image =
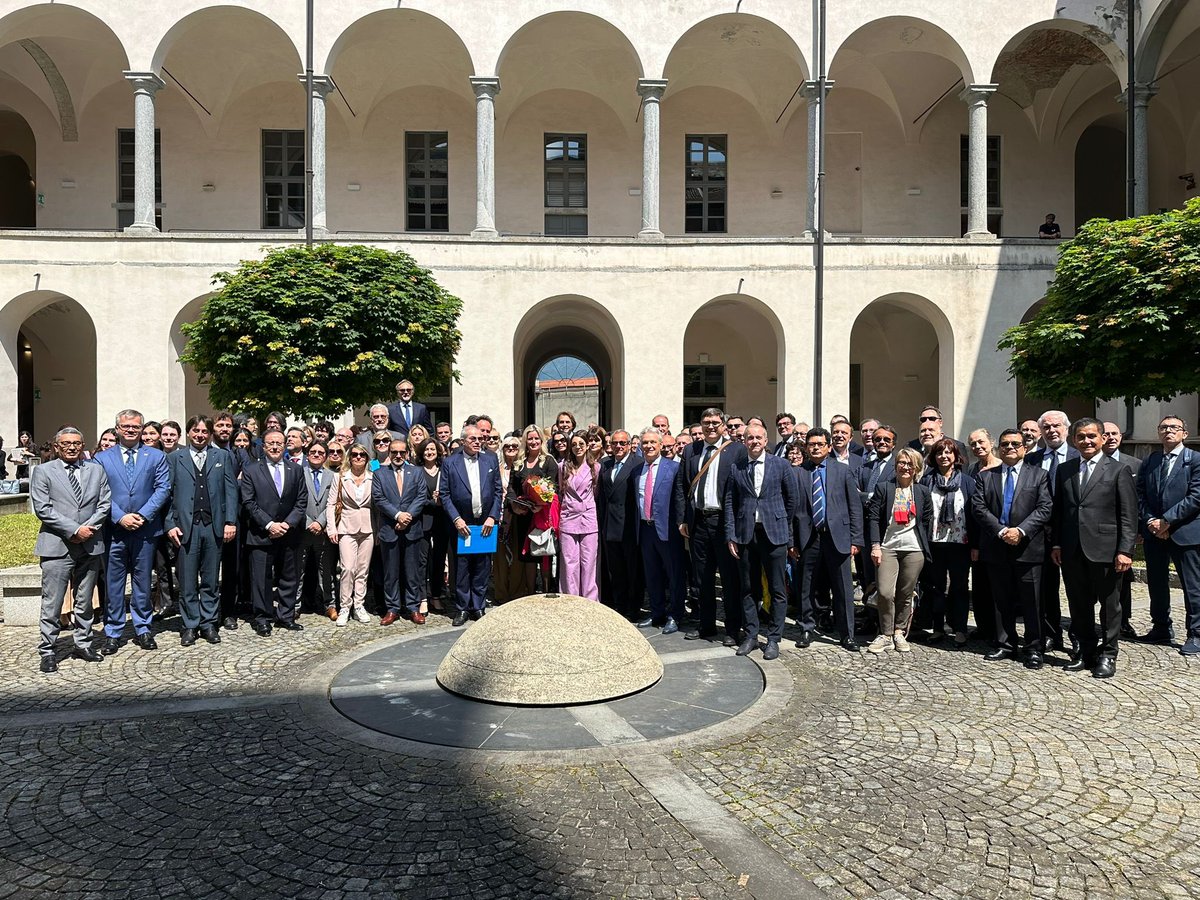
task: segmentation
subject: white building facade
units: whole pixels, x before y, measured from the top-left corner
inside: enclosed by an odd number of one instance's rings
[[[0,2],[0,433],[12,442],[19,426],[45,440],[64,421],[97,432],[127,405],[164,419],[212,410],[202,386],[179,362],[182,324],[196,318],[215,273],[301,236],[305,215],[324,239],[405,249],[464,301],[458,383],[447,400],[454,422],[479,411],[518,427],[532,417],[534,376],[556,354],[577,355],[597,372],[604,420],[637,428],[664,411],[675,426],[705,404],[769,418],[784,408],[811,422],[838,412],[889,418],[912,436],[921,405],[939,404],[950,432],[1007,425],[1042,408],[1009,379],[996,340],[1035,309],[1052,275],[1058,245],[1035,238],[1046,213],[1055,213],[1065,236],[1086,218],[1125,214],[1126,97],[1133,97],[1137,212],[1178,206],[1196,194],[1200,148],[1200,0],[1142,0],[1134,5],[1135,79],[1129,84],[1125,47],[1129,0],[866,1],[828,3],[825,189],[827,243],[821,349],[814,347],[815,58],[812,3],[793,0],[540,0],[346,0],[316,3],[313,96],[303,88],[305,18],[302,0]],[[314,202],[304,209],[304,104],[314,107]],[[1133,436],[1150,440],[1163,404],[1137,408]],[[1165,405],[1196,421],[1195,397]],[[1092,410],[1091,400],[1062,400],[1072,413]],[[813,384],[819,357],[822,398],[816,409]],[[1099,410],[1125,422],[1120,403]]]

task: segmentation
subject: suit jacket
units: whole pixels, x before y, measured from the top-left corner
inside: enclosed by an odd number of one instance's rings
[[[691,486],[702,467],[705,443],[702,441],[689,444],[689,451],[678,467],[677,477],[680,483],[676,496],[680,505],[676,512],[677,521],[685,523],[691,531],[694,527],[696,516],[694,497],[696,489]],[[734,466],[747,458],[747,452],[743,443],[727,440],[717,465],[717,501],[720,508],[727,488],[729,475]]]
[[[1111,566],[1117,553],[1132,556],[1138,527],[1136,490],[1133,477],[1128,467],[1100,453],[1095,457],[1096,465],[1082,493],[1079,489],[1079,478],[1083,461],[1080,457],[1060,464],[1056,472],[1057,485],[1055,490],[1051,529],[1052,545],[1060,548],[1065,558],[1081,552],[1090,561]]]
[[[918,438],[915,438],[907,443],[907,447],[914,449],[921,453],[927,464],[928,462],[927,458],[928,454]],[[967,459],[971,458],[968,452],[968,449],[963,442],[953,439],[960,452],[962,458]],[[1028,456],[1025,461],[1028,462]]]
[[[387,405],[389,416],[388,428],[406,436],[411,426],[405,421],[401,402],[398,400]],[[427,408],[424,404],[413,400],[411,404],[412,408],[411,412],[413,425],[419,424],[424,426],[430,435],[434,434],[434,426]]]
[[[377,540],[390,544],[399,540],[414,542],[424,537],[423,515],[429,496],[424,472],[406,461],[401,468],[403,479],[403,493],[398,492],[394,468],[390,466],[379,468],[372,481],[371,496]],[[397,532],[395,528],[397,517],[402,511],[412,515],[412,521],[404,531]],[[466,508],[470,508],[469,486]],[[483,470],[481,466],[481,489],[483,478]]]
[[[471,489],[466,470],[464,454],[449,455],[442,463],[440,497],[443,506],[452,522],[461,516],[468,523],[473,522]],[[491,518],[498,524],[501,520],[503,489],[498,458],[495,453],[481,450],[478,455],[479,465],[481,508],[480,524],[485,518]]]
[[[350,473],[339,474],[334,478],[327,497],[326,518],[326,533],[331,536],[373,534],[372,497],[373,473],[368,470],[365,473],[365,489],[362,503],[355,500],[353,477]],[[337,516],[337,503],[340,491],[342,509],[340,521]]]
[[[829,462],[838,464],[846,468],[852,474],[852,478],[856,479],[858,470],[863,467],[864,463],[862,456],[850,450],[844,463],[837,460],[832,450],[828,458]]]
[[[892,520],[892,513],[897,487],[896,481],[879,483],[867,506],[866,515],[867,546],[881,543]],[[927,564],[931,559],[932,531],[933,527],[933,509],[932,492],[926,484],[917,482],[912,485],[914,502],[917,510],[916,535],[920,548]]]
[[[181,542],[188,545],[194,521],[195,497],[199,475],[205,479],[212,516],[212,528],[219,542],[223,541],[224,525],[236,525],[239,513],[239,493],[235,461],[227,451],[210,446],[206,450],[204,469],[202,476],[196,469],[190,448],[182,448],[169,456],[172,487],[171,501],[167,509],[165,526],[168,531],[177,527],[181,529]]]
[[[322,530],[326,529],[327,521],[326,509],[332,485],[338,474],[327,468],[321,469],[321,481],[319,495],[314,491],[313,480],[313,468],[305,462],[300,468],[305,478],[308,495],[306,504],[305,523],[306,528],[315,522],[319,524]]]
[[[87,556],[101,555],[106,547],[101,533],[110,513],[111,497],[106,471],[102,466],[82,464],[82,459],[77,467],[77,478],[81,485],[82,503],[77,501],[69,480],[66,465],[62,460],[56,459],[34,467],[30,474],[29,492],[34,511],[42,525],[35,543],[35,552],[42,558],[59,558],[69,555],[73,545],[70,539],[81,526],[90,526],[96,530],[92,537],[79,545]]]
[[[852,478],[854,479],[864,506],[871,498],[873,491],[867,491],[873,469],[875,464],[865,462],[858,470],[852,473]],[[895,451],[887,459],[883,466],[877,481],[877,485],[889,480],[895,482]]]
[[[615,458],[610,456],[601,461],[601,472],[597,486],[597,496],[599,527],[602,540],[635,543],[637,535],[638,512],[635,508],[636,480],[629,476],[640,467],[641,457],[631,453],[626,457],[619,473],[614,477],[613,473],[616,463]]]
[[[134,474],[132,480],[128,476],[125,465],[124,448],[119,443],[96,455],[95,461],[103,467],[107,475],[112,498],[110,514],[114,523],[130,513],[137,513],[147,521],[137,532],[129,532],[119,526],[112,529],[111,538],[116,540],[135,533],[146,537],[159,537],[163,532],[164,512],[170,498],[171,486],[170,468],[165,454],[156,448],[140,445],[137,449]]]
[[[374,429],[372,428],[360,433],[355,439],[355,443],[367,450],[369,459],[373,460],[377,458],[374,444]],[[406,438],[406,432],[399,432],[394,429],[388,428],[391,439]]]
[[[972,511],[972,500],[976,486],[974,474],[968,470],[961,473],[960,487],[963,497],[963,511],[968,540],[966,545],[973,549],[978,549],[979,529],[979,524]],[[934,489],[938,475],[936,469],[926,468],[920,482],[930,489],[931,502],[936,505],[941,502],[941,498]]]
[[[1043,460],[1046,459],[1047,449],[1043,447],[1030,452],[1025,455],[1024,462],[1025,466],[1035,466],[1041,469]],[[1079,452],[1075,447],[1068,445],[1066,456],[1064,463],[1079,458]],[[1052,497],[1056,487],[1056,483],[1050,483],[1049,485]],[[1045,470],[1049,475],[1049,469]]]
[[[755,493],[751,462],[748,456],[732,466],[724,496],[725,540],[740,544],[748,544],[755,540],[756,513],[771,544],[792,546],[792,525],[796,504],[796,483],[789,464],[786,460],[764,453],[758,461],[764,467],[761,492]]]
[[[656,535],[662,541],[682,540],[678,531],[679,511],[683,506],[683,499],[678,495],[680,490],[679,475],[683,467],[678,461],[660,457],[652,489],[652,511]],[[636,518],[641,521],[643,510],[638,507],[638,485],[646,465],[644,458],[640,458],[630,477],[632,481],[631,489]]]
[[[1152,539],[1145,523],[1154,518],[1161,518],[1170,525],[1169,539],[1180,546],[1192,546],[1200,544],[1200,455],[1185,447],[1164,485],[1161,480],[1165,456],[1161,450],[1155,451],[1143,461],[1138,473],[1139,519],[1144,537]]]
[[[301,541],[304,533],[308,492],[304,471],[297,465],[284,461],[283,488],[282,494],[277,493],[268,460],[264,458],[244,468],[240,486],[242,503],[247,520],[245,543],[249,546],[270,546],[276,544],[295,544]],[[273,522],[286,522],[290,529],[281,539],[271,539],[266,527]]]
[[[863,505],[851,474],[846,467],[828,460],[824,462],[825,473],[825,493],[826,527],[838,553],[849,556],[852,546],[864,547]],[[794,526],[796,530],[795,545],[798,549],[805,549],[812,541],[815,531],[812,519],[813,465],[807,463],[803,466],[790,468],[796,481],[797,493]]]
[[[860,457],[865,457],[868,451],[864,446],[855,441],[852,440],[849,445],[849,451],[852,455],[856,455]]]
[[[1129,468],[1132,474],[1136,477],[1138,473],[1141,463],[1140,459],[1129,454],[1118,450],[1119,456],[1115,458],[1119,463]]]
[[[1021,468],[1014,487],[1014,495],[1010,513],[1010,527],[1018,527],[1024,534],[1016,546],[1010,546],[998,537],[1002,527],[999,520],[1003,506],[1004,465],[981,471],[977,474],[971,509],[979,525],[979,544],[980,556],[983,560],[999,563],[1007,562],[1040,563],[1044,560],[1046,547],[1045,532],[1050,523],[1053,505],[1048,480],[1047,473],[1038,467],[1025,464]]]
[[[770,447],[770,454],[786,459],[787,448],[795,441],[795,435],[794,433],[786,438],[779,441]]]

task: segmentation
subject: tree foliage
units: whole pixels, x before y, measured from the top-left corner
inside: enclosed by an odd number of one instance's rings
[[[1029,322],[1008,330],[998,346],[1012,351],[1009,373],[1024,380],[1027,393],[1046,399],[1081,394],[1107,400],[1123,396],[1134,400],[1163,399],[1200,390],[1200,198],[1194,198],[1182,209],[1120,221],[1093,219],[1080,228],[1077,237],[1063,246],[1044,306]]]
[[[188,342],[180,361],[192,366],[207,386],[213,404],[261,416],[273,408],[305,416],[328,416],[394,395],[394,384],[403,376],[413,381],[419,394],[454,376],[452,366],[462,337],[456,325],[462,302],[443,288],[407,254],[368,247],[326,244],[272,249],[262,260],[244,261],[236,271],[215,274],[213,281],[222,287],[207,300],[197,321],[182,326]]]

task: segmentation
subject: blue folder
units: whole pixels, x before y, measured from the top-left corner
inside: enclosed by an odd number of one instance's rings
[[[494,526],[487,537],[482,536],[482,526],[468,526],[470,534],[467,538],[457,535],[457,553],[461,555],[496,553],[497,548],[498,526]]]

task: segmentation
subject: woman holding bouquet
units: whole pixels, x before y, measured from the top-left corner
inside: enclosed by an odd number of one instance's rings
[[[562,561],[560,580],[562,591],[599,602],[599,592],[597,583],[599,542],[595,489],[599,473],[597,458],[603,443],[597,442],[594,451],[590,449],[588,432],[581,430],[571,436],[567,458],[559,464],[559,479],[561,500],[559,529]]]
[[[530,556],[529,533],[533,529],[557,531],[558,522],[558,465],[547,454],[541,431],[535,424],[523,429],[521,453],[510,477],[508,493],[508,504],[513,514],[512,525],[515,546],[519,549],[521,562],[526,565],[526,578],[520,596],[534,592],[535,571],[540,568],[542,573],[542,591],[550,591],[554,588],[550,556]]]

